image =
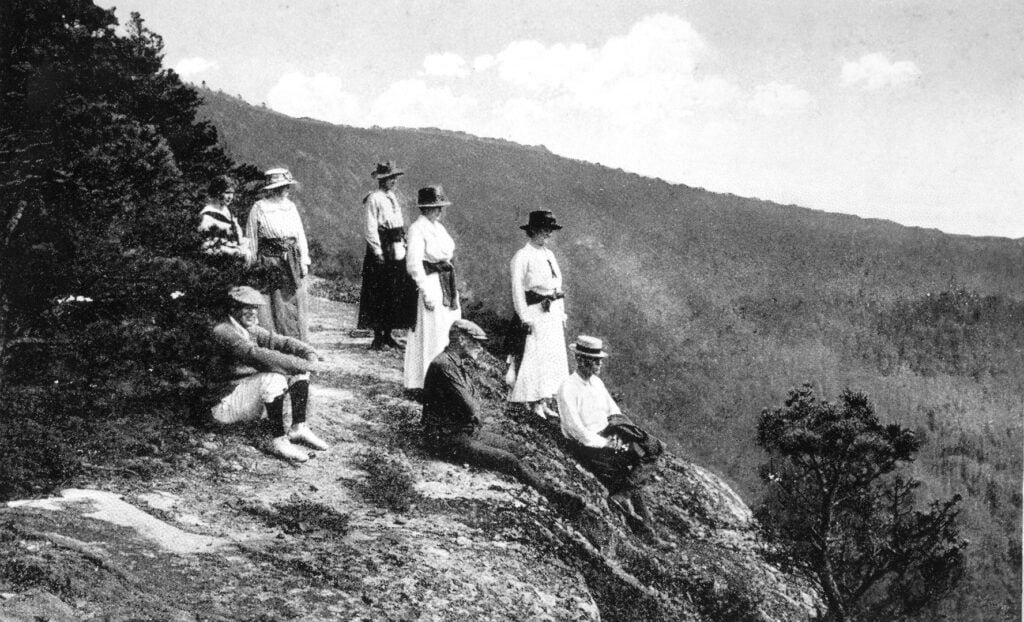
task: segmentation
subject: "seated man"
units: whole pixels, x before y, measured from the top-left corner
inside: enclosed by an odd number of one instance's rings
[[[570,515],[578,514],[585,506],[582,498],[558,488],[521,462],[517,454],[522,450],[512,440],[483,430],[468,363],[478,357],[483,350],[479,342],[487,339],[485,332],[473,322],[461,319],[454,322],[449,331],[449,344],[429,365],[424,382],[422,423],[424,438],[429,449],[442,457],[505,473],[532,487],[549,500],[559,510]]]
[[[571,453],[583,466],[594,474],[609,491],[609,505],[625,514],[631,527],[649,536],[653,536],[653,521],[641,490],[653,474],[655,461],[663,450],[661,442],[647,434],[624,416],[598,376],[604,359],[608,356],[599,338],[582,335],[569,347],[575,354],[577,370],[562,383],[557,395],[562,433],[569,441]]]
[[[230,309],[228,316],[214,327],[213,335],[220,351],[211,380],[220,400],[212,409],[213,418],[222,423],[259,418],[265,408],[268,418],[269,450],[279,457],[298,462],[308,461],[308,453],[293,445],[293,440],[324,451],[329,447],[309,429],[305,421],[309,390],[309,373],[316,365],[318,357],[314,349],[300,340],[272,333],[258,325],[257,309],[265,303],[262,295],[251,287],[239,286],[229,289]],[[292,424],[287,433],[284,428],[283,410],[285,392],[290,394],[292,410]]]

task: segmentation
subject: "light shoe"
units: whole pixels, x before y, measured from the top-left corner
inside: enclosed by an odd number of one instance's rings
[[[305,423],[301,423],[292,426],[287,436],[288,440],[294,442],[301,442],[317,450],[323,451],[329,448],[328,444],[321,439],[312,432]]]
[[[309,458],[308,454],[292,444],[287,436],[281,436],[272,439],[270,446],[271,452],[278,457],[297,462],[306,462]]]

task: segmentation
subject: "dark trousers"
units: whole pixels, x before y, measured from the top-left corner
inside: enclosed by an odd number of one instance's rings
[[[573,517],[584,509],[585,503],[581,497],[560,488],[523,463],[521,459],[523,452],[514,442],[500,435],[477,429],[471,433],[463,432],[432,439],[432,449],[444,458],[466,463],[481,468],[506,474],[514,477],[524,484],[531,487],[547,499],[560,511]]]
[[[599,448],[588,447],[576,442],[570,442],[570,451],[575,459],[585,468],[595,475],[608,490],[610,494],[626,493],[639,488],[650,479],[650,470],[640,463],[635,454],[629,451],[616,451],[607,447]]]
[[[442,440],[438,448],[454,459],[481,468],[507,474],[536,489],[545,490],[549,484],[537,473],[522,463],[520,459],[522,452],[518,450],[514,442],[502,436],[481,429],[472,434],[462,433],[454,435]]]

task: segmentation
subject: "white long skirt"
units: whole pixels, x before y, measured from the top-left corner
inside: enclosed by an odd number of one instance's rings
[[[403,382],[406,389],[419,389],[423,387],[427,369],[432,360],[448,346],[448,332],[452,324],[462,316],[461,309],[453,310],[440,304],[442,294],[438,274],[427,275],[426,295],[437,302],[433,311],[428,311],[424,305],[424,292],[417,298],[417,312],[415,329],[408,334],[405,350]]]
[[[527,307],[527,320],[533,322],[533,331],[527,336],[523,356],[509,400],[513,402],[531,402],[555,396],[562,382],[569,376],[567,351],[564,334],[564,326],[565,314],[563,300],[557,300],[552,303],[549,311],[544,312],[540,304]]]

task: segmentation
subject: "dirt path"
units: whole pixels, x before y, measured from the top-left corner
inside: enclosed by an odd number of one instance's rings
[[[581,576],[543,546],[544,526],[530,514],[548,510],[532,490],[497,476],[401,452],[403,432],[418,415],[418,406],[401,398],[401,352],[367,352],[368,339],[353,331],[354,306],[313,299],[312,341],[329,368],[312,380],[311,424],[332,447],[299,466],[286,463],[260,449],[262,439],[253,423],[195,435],[192,455],[176,457],[175,474],[145,482],[118,478],[116,473],[89,486],[112,494],[77,493],[80,499],[28,504],[6,510],[0,517],[25,540],[15,562],[40,575],[41,592],[0,594],[0,620],[34,618],[14,615],[27,606],[33,616],[44,610],[49,619],[258,620],[574,620],[600,617]],[[375,499],[360,461],[369,453],[404,465],[418,495],[409,509],[398,513]]]

